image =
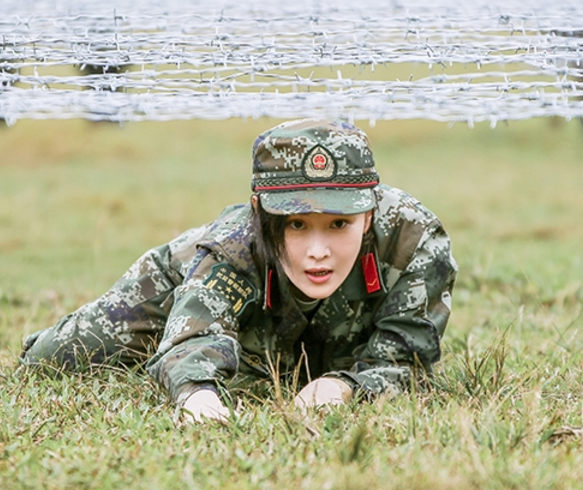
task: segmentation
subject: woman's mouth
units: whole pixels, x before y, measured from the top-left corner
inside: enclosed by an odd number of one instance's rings
[[[316,284],[321,284],[327,282],[330,278],[332,274],[332,270],[328,269],[312,269],[304,271],[310,281]]]

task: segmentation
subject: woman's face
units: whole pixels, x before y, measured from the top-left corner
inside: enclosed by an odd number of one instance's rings
[[[291,282],[305,297],[299,299],[321,299],[329,297],[344,281],[350,272],[359,254],[364,234],[371,227],[372,211],[353,215],[343,215],[312,213],[287,216],[284,240],[287,259],[282,265],[285,272]]]

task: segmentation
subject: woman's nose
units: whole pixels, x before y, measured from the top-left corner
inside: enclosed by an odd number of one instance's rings
[[[310,239],[308,250],[308,255],[316,260],[320,260],[329,256],[330,254],[330,248],[326,239],[321,233],[313,233]]]

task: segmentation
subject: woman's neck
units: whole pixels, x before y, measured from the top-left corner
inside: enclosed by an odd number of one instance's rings
[[[319,301],[319,300],[309,297],[306,295],[292,283],[288,281],[291,293],[294,297],[297,300],[307,304]]]

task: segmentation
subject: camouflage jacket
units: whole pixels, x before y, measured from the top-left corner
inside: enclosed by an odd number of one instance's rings
[[[361,264],[358,259],[349,276],[338,290],[320,303],[316,311],[307,318],[289,292],[287,279],[281,277],[272,282],[275,295],[270,308],[266,305],[266,273],[253,257],[253,238],[250,227],[251,208],[249,204],[227,208],[218,219],[208,226],[188,231],[167,245],[156,249],[159,263],[147,278],[160,291],[159,308],[154,309],[159,321],[165,321],[165,330],[157,351],[147,364],[147,371],[168,390],[172,398],[178,402],[208,383],[218,384],[240,372],[268,376],[270,363],[280,362],[279,372],[292,371],[305,353],[312,379],[322,375],[338,377],[369,393],[381,393],[393,388],[400,389],[408,383],[411,370],[417,366],[429,370],[440,357],[440,341],[450,314],[451,294],[457,267],[451,254],[449,238],[438,219],[411,196],[395,188],[380,185],[377,189],[377,203],[373,220],[374,240],[367,245],[375,255],[381,287],[378,291],[368,294]],[[144,272],[130,270],[124,277],[128,281]]]

